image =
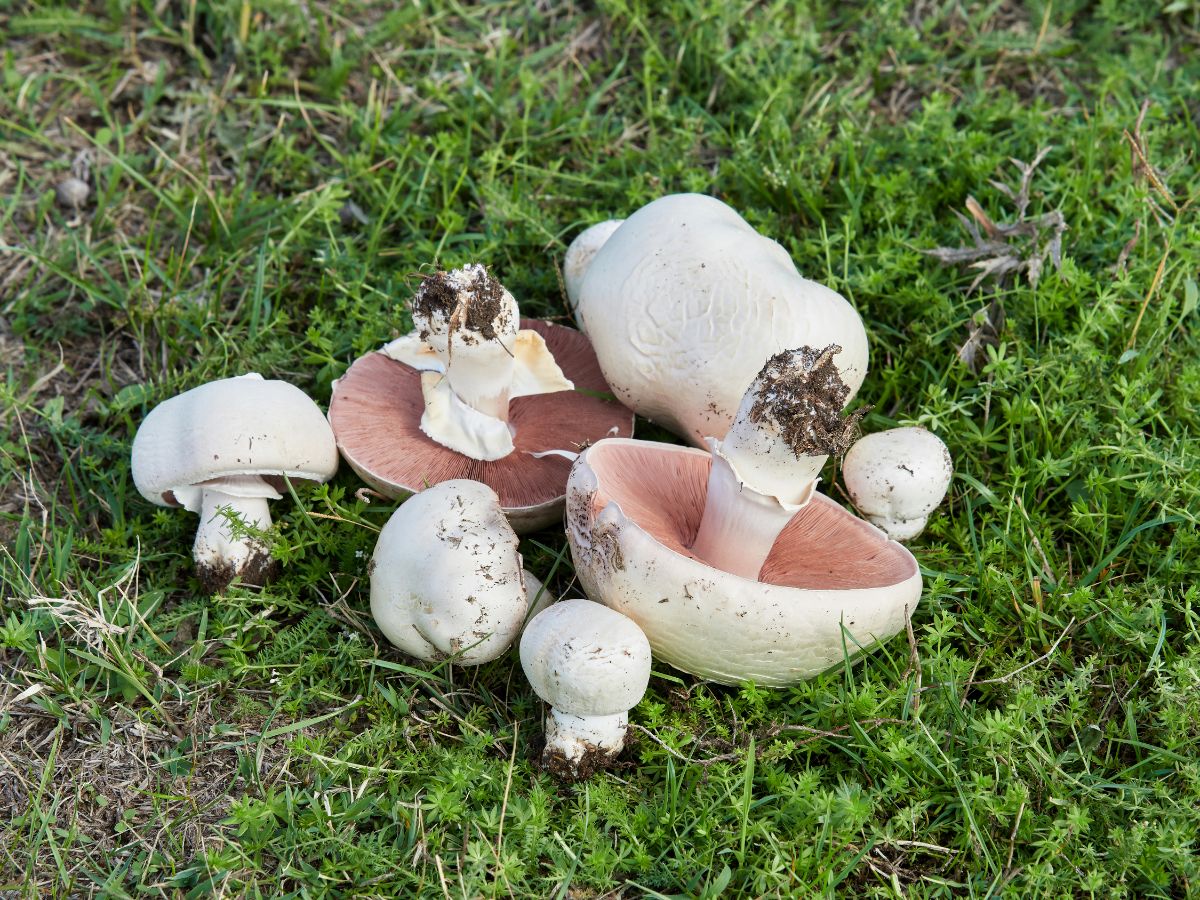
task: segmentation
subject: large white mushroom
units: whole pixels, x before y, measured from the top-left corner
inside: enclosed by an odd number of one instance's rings
[[[131,454],[133,480],[141,495],[156,505],[182,507],[200,515],[193,551],[198,575],[207,589],[217,591],[236,579],[248,584],[264,584],[275,568],[268,549],[255,534],[272,526],[267,501],[281,499],[285,479],[325,482],[336,473],[338,457],[332,431],[322,411],[304,392],[291,384],[253,374],[206,383],[157,405],[146,417],[135,436]]]
[[[546,719],[546,743],[542,763],[553,772],[570,777],[584,776],[610,762],[622,750],[628,725],[628,712],[644,697],[651,669],[651,651],[645,635],[630,618],[587,599],[572,599],[554,604],[531,620],[520,640],[521,665],[534,691],[552,707]]]
[[[497,494],[483,483],[462,479],[443,482],[410,498],[395,511],[380,533],[372,558],[370,592],[372,614],[387,639],[407,654],[429,662],[450,658],[459,665],[477,665],[496,659],[513,643],[525,621],[532,589],[536,595],[539,583],[523,571],[517,536],[503,514]]]
[[[923,531],[929,515],[940,504],[948,489],[953,473],[952,459],[944,443],[932,433],[920,427],[902,427],[866,435],[853,445],[843,459],[842,467],[844,480],[854,504],[873,523],[884,530],[893,540],[906,541],[914,539]]]
[[[645,632],[656,655],[683,670],[714,681],[776,686],[813,676],[871,644],[899,632],[919,600],[922,576],[908,550],[816,491],[817,475],[828,454],[845,449],[857,420],[840,414],[848,390],[832,362],[837,346],[781,352],[769,360],[742,399],[734,425],[723,441],[710,439],[710,452],[633,440],[604,440],[579,455],[568,482],[568,534],[577,573],[588,596],[630,616]]]
[[[834,360],[852,399],[865,377],[868,364],[868,343],[861,319],[845,297],[800,275],[788,254],[778,243],[758,233],[730,207],[715,198],[694,194],[667,195],[643,207],[615,227],[605,222],[582,233],[567,252],[566,283],[578,325],[590,337],[605,377],[618,398],[631,409],[699,445],[708,436],[723,438],[733,420],[744,390],[768,357],[781,350],[801,346],[840,346]]]
[[[356,361],[334,385],[329,414],[341,452],[351,467],[372,487],[390,497],[400,497],[440,482],[460,478],[482,481],[496,490],[506,513],[517,531],[531,531],[560,519],[570,456],[582,445],[612,434],[632,435],[633,414],[612,399],[587,339],[574,329],[534,320],[521,320],[515,299],[482,265],[471,265],[425,278],[411,302],[414,330]]]

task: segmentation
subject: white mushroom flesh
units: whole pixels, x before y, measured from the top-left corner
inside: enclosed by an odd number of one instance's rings
[[[426,405],[420,428],[425,434],[442,445],[478,460],[499,460],[515,449],[508,421],[511,398],[572,389],[574,384],[564,376],[539,333],[520,329],[520,314],[514,297],[480,265],[474,264],[451,271],[438,273],[425,279],[412,301],[413,331],[383,347],[385,355],[422,371],[422,389]]]
[[[852,393],[862,384],[868,366],[868,347],[864,325],[852,305],[835,291],[802,277],[781,245],[760,234],[727,205],[709,196],[681,194],[661,198],[632,213],[603,243],[587,267],[573,303],[576,320],[592,342],[604,375],[617,398],[632,410],[700,446],[706,436],[725,437],[745,389],[770,355],[785,348],[837,344],[842,348],[835,361]]]
[[[953,475],[953,461],[945,444],[931,432],[919,427],[903,427],[866,435],[851,447],[843,461],[843,477],[854,504],[871,522],[885,531],[893,540],[906,541],[916,538],[925,528],[929,516],[943,500]]]

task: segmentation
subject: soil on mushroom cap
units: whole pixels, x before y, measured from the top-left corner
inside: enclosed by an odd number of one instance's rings
[[[758,386],[755,401],[749,413],[749,420],[756,424],[774,424],[786,444],[798,457],[841,454],[853,443],[861,419],[870,409],[866,406],[843,418],[842,411],[851,391],[833,362],[833,357],[842,350],[840,346],[832,344],[821,350],[808,347],[778,353],[768,359],[756,380]]]
[[[463,314],[456,327],[475,333],[488,340],[496,338],[496,321],[503,307],[504,287],[491,277],[483,265],[474,265],[455,272],[440,271],[424,278],[411,303],[413,310],[428,320],[438,316],[448,321],[463,300]],[[428,331],[421,331],[422,339],[428,339]]]

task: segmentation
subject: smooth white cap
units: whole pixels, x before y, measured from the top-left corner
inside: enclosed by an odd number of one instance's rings
[[[527,626],[520,643],[520,654],[523,671],[536,694],[558,711],[582,717],[607,716],[625,712],[633,708],[645,694],[651,670],[651,650],[646,636],[634,621],[623,614],[585,599],[571,599],[554,604],[536,616]]]
[[[946,445],[931,432],[919,427],[902,427],[866,435],[853,445],[845,455],[842,465],[845,484],[855,505],[871,522],[884,530],[895,540],[908,540],[916,537],[923,530],[928,516],[944,498],[953,475],[953,463]]]
[[[569,305],[574,312],[578,304],[581,285],[586,272],[596,254],[624,220],[606,220],[591,226],[576,236],[567,249],[563,264],[563,278]],[[587,333],[583,323],[577,316],[576,320],[582,332]]]
[[[263,379],[257,372],[203,384],[161,403],[146,416],[136,434],[132,449],[132,474],[137,489],[149,502],[165,506],[179,505],[197,513],[200,508],[202,483],[234,476],[282,476],[324,483],[337,472],[338,454],[332,429],[319,407],[302,390],[284,381]]]

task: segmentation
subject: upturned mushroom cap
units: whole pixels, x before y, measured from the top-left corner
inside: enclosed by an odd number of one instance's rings
[[[666,196],[641,208],[622,223],[597,251],[582,279],[574,315],[594,345],[602,370],[617,397],[633,410],[701,446],[705,437],[723,438],[748,386],[771,354],[794,347],[840,345],[835,361],[852,399],[867,373],[868,345],[862,321],[851,305],[836,292],[802,277],[782,246],[759,234],[726,204],[695,193]]]
[[[914,557],[901,545],[819,493],[785,525],[755,580],[723,572],[695,558],[689,549],[702,515],[712,455],[703,451],[641,441],[611,439],[597,443],[579,457],[569,479],[567,505],[568,536],[577,573],[589,597],[631,617],[645,633],[656,656],[703,679],[732,684],[750,680],[765,686],[783,686],[818,674],[858,651],[899,632],[920,598],[921,576]]]
[[[238,476],[261,476],[281,488],[283,477],[324,483],[336,473],[339,458],[331,428],[320,408],[300,389],[284,381],[265,380],[257,373],[206,383],[167,400],[155,407],[145,418],[135,436],[132,449],[132,472],[135,485],[144,498],[160,506],[181,506],[198,513],[205,482]]]
[[[478,665],[501,656],[520,632],[528,606],[527,589],[516,535],[502,513],[496,493],[482,483],[468,480],[448,480],[414,496],[398,508],[381,531],[372,559],[370,590],[372,615],[388,640],[404,652],[426,661],[437,661],[452,657],[460,665]]]
[[[860,511],[895,540],[905,541],[915,538],[924,528],[928,515],[942,502],[953,476],[953,463],[947,447],[937,436],[920,427],[902,427],[866,435],[854,444],[846,454],[842,463],[844,480],[853,502]]]
[[[359,358],[334,385],[329,415],[343,458],[366,483],[388,497],[399,498],[447,480],[465,478],[480,481],[494,488],[513,527],[521,534],[541,528],[560,520],[570,459],[552,451],[578,452],[580,447],[609,435],[631,436],[634,414],[609,398],[610,392],[587,338],[573,329],[527,318],[520,327],[538,334],[576,390],[516,397],[509,402],[509,419],[515,451],[493,462],[471,459],[432,440],[420,428],[425,405],[421,384],[422,372],[379,351]]]
[[[651,649],[646,637],[634,621],[618,612],[586,599],[571,599],[549,606],[530,622],[521,638],[520,651],[522,667],[535,693],[557,710],[581,717],[606,716],[626,712],[640,701],[646,690],[651,669]]]

